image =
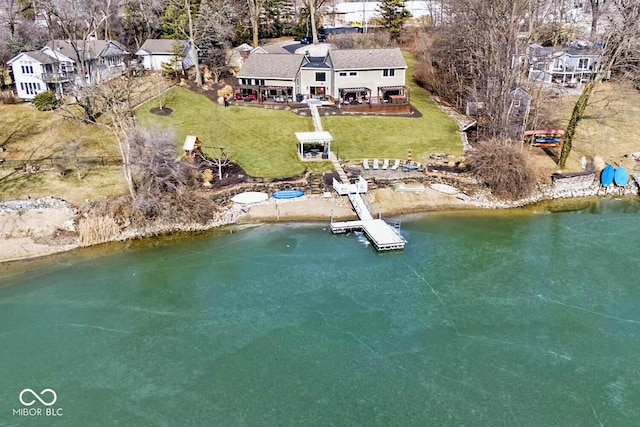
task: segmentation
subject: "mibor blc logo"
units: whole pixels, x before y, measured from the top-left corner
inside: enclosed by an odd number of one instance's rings
[[[63,412],[62,408],[51,407],[57,402],[57,393],[52,389],[48,388],[44,389],[39,393],[29,388],[24,388],[19,395],[19,400],[23,407],[21,408],[13,408],[13,416],[23,416],[27,417],[40,416],[55,417],[62,416]]]

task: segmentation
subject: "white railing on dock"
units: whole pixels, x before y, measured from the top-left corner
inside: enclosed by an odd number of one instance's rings
[[[400,249],[404,248],[406,241],[401,235],[399,229],[392,226],[381,219],[374,219],[370,212],[366,203],[361,194],[366,194],[367,190],[367,182],[361,176],[355,184],[340,183],[334,177],[333,184],[334,189],[341,195],[347,195],[355,211],[359,218],[357,221],[333,222],[330,223],[332,233],[343,233],[353,230],[362,230],[377,250],[387,250]]]
[[[338,182],[334,177],[333,182],[333,187],[340,196],[345,195],[361,193],[366,193],[368,190],[368,185],[366,180],[360,176],[358,180],[355,184],[347,183],[342,183]]]

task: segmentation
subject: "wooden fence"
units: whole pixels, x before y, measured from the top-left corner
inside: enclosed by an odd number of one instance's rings
[[[112,166],[118,166],[122,164],[122,158],[118,156],[96,156],[92,157],[51,157],[35,159],[8,159],[4,160],[0,159],[0,169],[4,170],[49,169],[55,168],[62,169],[75,169],[79,167],[88,168],[94,168]]]

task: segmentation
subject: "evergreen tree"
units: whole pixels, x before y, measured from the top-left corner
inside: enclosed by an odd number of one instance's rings
[[[380,14],[380,20],[382,25],[394,39],[398,39],[405,21],[412,15],[405,7],[405,0],[380,0],[378,10]]]

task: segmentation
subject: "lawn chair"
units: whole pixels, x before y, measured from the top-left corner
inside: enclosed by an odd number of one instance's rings
[[[400,160],[398,159],[396,159],[393,165],[392,165],[390,169],[393,170],[397,170],[399,166],[400,162]]]
[[[382,166],[382,170],[387,170],[387,169],[389,165],[389,161],[388,159],[384,159]]]
[[[363,159],[362,163],[363,169],[368,170],[370,169],[368,162],[368,159]]]
[[[378,170],[379,168],[379,163],[378,159],[374,159],[373,162],[373,168],[374,170]]]

